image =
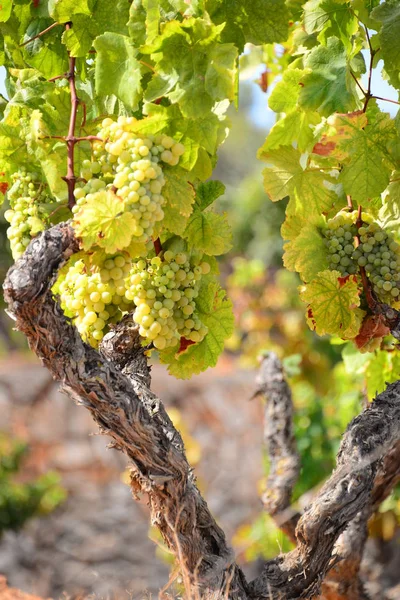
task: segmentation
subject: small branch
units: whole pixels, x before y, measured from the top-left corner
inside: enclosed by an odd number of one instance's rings
[[[54,22],[48,27],[33,37],[27,40],[18,46],[22,47],[26,46],[26,45],[35,40],[39,38],[54,28],[59,25],[61,25],[60,23]]]
[[[256,394],[262,394],[265,398],[264,429],[264,439],[270,462],[270,470],[267,482],[266,490],[262,498],[265,510],[271,515],[281,530],[295,542],[295,530],[299,515],[290,508],[291,496],[300,471],[300,459],[297,452],[293,429],[293,405],[291,391],[286,381],[281,363],[275,353],[270,352],[262,361],[257,379],[258,389]]]
[[[68,205],[71,210],[75,204],[74,189],[75,189],[76,179],[74,168],[75,131],[76,125],[78,107],[80,102],[77,94],[75,78],[75,70],[76,58],[69,55],[69,71],[67,76],[69,83],[71,98],[71,110],[68,134],[66,139],[67,143],[67,174],[65,178],[62,178],[66,181],[68,188]],[[72,23],[65,23],[65,28],[67,31],[71,29]]]
[[[396,105],[400,105],[400,102],[395,100],[390,99],[381,97],[380,96],[372,95],[371,97],[376,99],[379,100],[386,102],[392,103]]]
[[[368,81],[367,90],[365,94],[365,98],[364,105],[362,111],[364,113],[366,112],[369,102],[372,97],[371,89],[372,81],[373,61],[376,53],[373,49],[371,43],[369,34],[367,26],[365,27],[365,31],[367,39],[370,52],[370,60],[368,77]]]
[[[49,82],[55,82],[57,80],[63,79],[67,79],[68,77],[68,73],[64,73],[64,74],[56,76],[47,80]]]
[[[363,88],[357,78],[354,73],[350,70],[350,73],[355,82],[364,96],[364,98],[367,94],[367,93]]]
[[[162,247],[161,242],[159,238],[155,238],[157,239],[153,240],[153,244],[157,257],[162,251]]]
[[[354,208],[351,196],[349,195],[346,196],[348,208],[352,211],[354,211]]]

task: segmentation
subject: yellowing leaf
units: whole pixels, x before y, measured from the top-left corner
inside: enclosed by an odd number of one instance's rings
[[[232,246],[232,234],[231,229],[226,219],[225,215],[221,215],[211,212],[203,212],[196,208],[189,220],[185,231],[183,237],[187,239],[189,244],[199,250],[209,255],[220,255],[229,251]]]
[[[130,244],[136,224],[135,220],[132,214],[128,212],[124,212],[124,204],[123,200],[118,198],[112,191],[100,191],[93,194],[93,198],[83,205],[74,217],[73,226],[77,235],[81,240],[82,246],[86,251],[97,245],[108,253],[112,254],[126,247]]]
[[[328,212],[338,200],[337,194],[331,189],[333,181],[326,173],[313,168],[303,169],[300,161],[301,153],[291,146],[284,146],[275,151],[269,152],[264,152],[262,147],[259,153],[259,158],[263,159],[273,165],[263,170],[265,189],[272,201],[277,201],[287,196],[291,196],[291,202],[288,208],[288,214],[293,213],[308,218]]]
[[[356,276],[342,277],[338,271],[325,270],[321,272],[306,286],[302,290],[300,296],[302,300],[308,304],[308,325],[320,335],[330,334],[339,336],[344,339],[352,339],[358,334],[365,312],[359,308],[360,302],[359,296],[360,292]]]
[[[297,237],[284,246],[284,250],[283,263],[286,268],[293,271],[297,271],[305,282],[312,280],[320,272],[328,268],[327,253],[324,239],[318,228],[314,225],[309,223],[304,226]]]
[[[178,167],[174,167],[172,168],[165,168],[164,171],[166,182],[164,187],[162,193],[168,204],[179,212],[180,215],[187,217],[192,213],[192,205],[194,201],[195,193],[193,187],[188,181],[188,174],[182,169]]]

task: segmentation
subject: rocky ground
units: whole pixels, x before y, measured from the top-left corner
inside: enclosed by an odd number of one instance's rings
[[[63,484],[68,491],[68,499],[53,515],[32,520],[18,533],[7,532],[0,541],[0,573],[7,577],[9,585],[42,597],[75,596],[93,594],[100,598],[125,598],[141,600],[149,596],[155,597],[168,580],[170,567],[159,557],[160,551],[155,543],[149,539],[148,512],[146,505],[132,500],[128,486],[120,479],[127,462],[117,451],[107,449],[107,438],[98,435],[89,414],[59,393],[45,370],[34,361],[15,357],[0,364],[0,428],[29,441],[32,452],[25,467],[32,477],[53,468],[61,473]],[[233,363],[225,360],[218,369],[195,378],[189,382],[175,381],[160,367],[155,367],[153,373],[153,387],[168,407],[178,409],[191,437],[187,446],[195,461],[201,455],[196,471],[199,483],[214,513],[230,538],[238,526],[253,519],[260,509],[256,485],[262,475],[262,415],[259,400],[249,400],[254,390],[254,373],[237,370]]]

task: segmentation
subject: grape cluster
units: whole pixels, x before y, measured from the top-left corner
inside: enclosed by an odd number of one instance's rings
[[[210,265],[206,262],[193,266],[185,253],[177,253],[167,250],[162,257],[157,256],[147,260],[142,259],[133,264],[130,274],[126,281],[126,290],[125,297],[128,302],[133,302],[136,307],[133,318],[140,326],[139,333],[143,338],[153,342],[154,346],[160,350],[176,345],[182,337],[195,343],[200,342],[208,331],[196,314],[196,307],[195,300],[198,295],[200,277],[210,272]]]
[[[353,258],[354,250],[355,252],[354,237],[357,232],[356,226],[349,220],[345,221],[343,218],[339,220],[328,222],[328,228],[324,231],[328,253],[329,268],[340,272],[343,277],[354,274],[358,271],[358,267]]]
[[[133,234],[137,242],[145,242],[152,236],[155,224],[163,219],[164,213],[162,207],[166,201],[161,193],[166,181],[163,172],[163,164],[174,166],[178,164],[180,156],[184,153],[185,149],[183,145],[174,141],[171,137],[165,135],[151,136],[142,136],[134,132],[137,121],[134,117],[126,117],[120,116],[117,121],[107,118],[103,120],[99,136],[102,141],[96,141],[93,146],[93,160],[83,161],[81,176],[87,183],[81,187],[77,187],[74,193],[77,204],[72,211],[77,212],[86,201],[96,198],[96,194],[105,189],[112,189],[124,202],[124,208],[135,216],[135,227]]]
[[[360,237],[360,244],[353,254],[353,259],[357,261],[358,265],[364,267],[369,280],[372,282],[374,290],[381,300],[389,303],[397,300],[400,294],[400,248],[389,232],[384,231],[377,223],[373,222],[369,224],[365,223],[359,228],[358,233]]]
[[[108,330],[109,323],[117,323],[121,318],[123,313],[133,308],[132,304],[127,301],[126,296],[125,280],[131,268],[131,259],[125,256],[119,255],[99,261],[94,265],[89,265],[86,256],[78,255],[66,265],[57,290],[60,295],[61,305],[66,315],[74,319],[75,324],[83,339],[96,348]]]
[[[7,230],[7,237],[9,238],[12,255],[14,259],[18,259],[24,252],[34,235],[45,228],[44,215],[42,211],[43,203],[47,201],[45,190],[45,185],[41,182],[37,173],[31,173],[22,169],[12,175],[12,184],[7,193],[7,197],[11,208],[5,212],[5,219],[11,224]]]

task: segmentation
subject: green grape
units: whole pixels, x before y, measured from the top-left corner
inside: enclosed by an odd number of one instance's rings
[[[351,219],[351,214],[340,214],[340,220],[333,219],[327,223],[327,229],[325,229],[324,234],[328,251],[328,260],[329,268],[333,270],[338,270],[343,277],[356,272],[356,268],[351,257],[354,251],[354,246],[351,242],[356,234],[356,228]]]
[[[364,267],[367,275],[371,282],[380,300],[389,303],[394,301],[400,293],[400,284],[399,280],[400,266],[400,255],[399,246],[392,238],[390,232],[383,230],[377,223],[374,222],[364,225],[357,230],[360,235],[361,244],[353,254],[353,259],[356,259],[359,265]]]
[[[5,212],[4,217],[10,225],[7,230],[7,236],[10,241],[11,252],[14,259],[18,259],[24,252],[33,237],[38,233],[46,228],[48,219],[44,219],[42,209],[43,204],[49,201],[46,191],[46,186],[40,179],[38,173],[30,173],[23,169],[21,169],[11,176],[12,184],[7,193],[7,198],[10,204],[10,209]]]
[[[120,255],[101,261],[102,256],[92,255],[92,265],[87,255],[81,253],[74,256],[61,271],[54,290],[60,294],[61,306],[67,316],[72,318],[83,340],[96,347],[108,331],[110,323],[118,322],[122,317],[123,313],[133,308],[133,303],[125,297],[126,287],[122,277],[131,269],[131,258]]]
[[[125,280],[125,298],[129,301],[133,301],[136,307],[133,317],[135,321],[139,326],[139,333],[145,340],[153,342],[155,348],[160,350],[177,345],[182,337],[196,343],[200,342],[208,331],[197,315],[196,304],[201,278],[210,271],[209,263],[203,262],[197,266],[193,266],[185,253],[174,253],[168,249],[163,255],[144,260],[142,259],[132,265],[131,271]]]
[[[177,165],[181,156],[185,151],[185,147],[168,136],[162,135],[155,136],[151,135],[143,136],[134,131],[137,120],[133,117],[120,116],[116,122],[110,118],[104,119],[98,136],[102,141],[96,141],[93,145],[93,160],[86,160],[82,162],[81,176],[86,182],[75,189],[76,206],[72,210],[76,214],[86,202],[95,198],[95,194],[104,189],[112,189],[124,202],[124,210],[128,211],[134,216],[136,225],[132,232],[137,242],[147,242],[153,234],[156,223],[162,220],[164,216],[163,206],[165,202],[162,192],[166,182],[163,171],[164,164],[171,166]]]

